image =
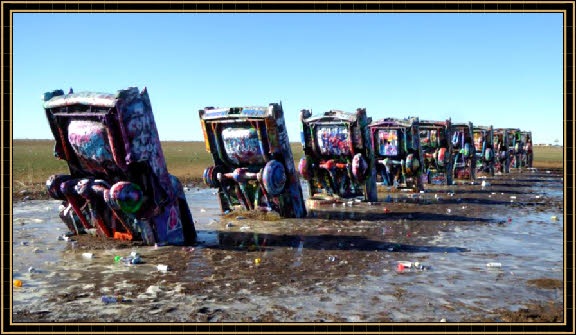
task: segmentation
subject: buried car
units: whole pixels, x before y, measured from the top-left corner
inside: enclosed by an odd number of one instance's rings
[[[347,198],[362,197],[366,201],[373,202],[377,200],[376,179],[373,149],[368,127],[371,119],[367,117],[365,108],[360,108],[354,113],[349,113],[338,110],[331,110],[319,116],[313,116],[309,110],[302,110],[300,114],[301,120],[301,137],[304,153],[299,163],[299,173],[308,183],[308,189],[311,200],[325,200],[329,201]]]
[[[474,134],[474,143],[476,154],[476,173],[482,173],[487,174],[494,177],[494,164],[495,160],[494,153],[494,132],[492,126],[486,127],[480,126],[476,126],[473,128]]]
[[[533,154],[532,137],[532,133],[529,131],[521,131],[521,138],[522,148],[521,159],[521,163],[523,167],[532,168],[533,164]]]
[[[473,141],[474,138],[473,133],[473,125],[471,121],[467,123],[454,123],[450,126],[452,127],[451,132],[452,156],[453,160],[453,178],[456,180],[475,180],[476,164],[476,158],[475,147]]]
[[[61,90],[45,93],[43,106],[56,142],[54,152],[57,158],[66,160],[71,174],[51,176],[46,184],[50,197],[63,201],[59,215],[74,235],[94,231],[103,236],[129,240],[142,240],[147,244],[188,244],[195,241],[196,235],[194,224],[179,180],[168,173],[146,88],[140,92],[135,86],[113,94],[86,92],[66,94]]]
[[[451,119],[444,121],[437,121],[419,120],[418,124],[420,143],[420,149],[422,153],[422,167],[423,171],[422,178],[423,183],[429,184],[446,185],[451,185],[453,180],[452,177],[452,158],[451,154],[452,148],[452,144],[450,140],[451,128]]]
[[[369,126],[371,139],[375,154],[375,162],[377,174],[380,178],[382,185],[408,189],[419,190],[423,189],[421,179],[422,165],[420,164],[422,155],[419,138],[418,118],[397,119],[393,118],[386,118],[371,123]]]
[[[307,216],[300,183],[294,164],[281,104],[273,103],[265,107],[245,107],[219,108],[207,107],[199,111],[207,151],[211,153],[215,164],[204,171],[203,177],[205,184],[218,189],[218,198],[223,213],[234,209],[276,211],[282,216],[299,218]]]
[[[510,160],[509,143],[508,128],[498,128],[493,130],[494,150],[495,155],[494,166],[495,172],[502,173],[510,173]]]
[[[523,151],[522,134],[520,129],[516,128],[507,128],[508,140],[509,164],[509,168],[513,168],[520,169],[522,168],[522,157]]]

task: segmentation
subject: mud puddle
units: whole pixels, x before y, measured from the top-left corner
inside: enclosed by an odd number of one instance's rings
[[[222,216],[213,190],[204,189],[186,192],[199,235],[197,246],[152,248],[113,241],[100,247],[84,243],[80,237],[76,243],[56,239],[67,230],[57,216],[59,201],[31,201],[16,203],[13,209],[13,279],[23,281],[23,287],[13,289],[13,321],[18,322],[40,321],[99,322],[225,322],[244,321],[267,322],[412,322],[510,320],[512,314],[532,316],[541,304],[563,304],[563,192],[561,171],[534,170],[478,180],[472,185],[435,186],[421,194],[402,193],[380,194],[380,202],[371,204],[352,202],[344,207],[327,206],[312,210],[308,219],[251,218],[243,213]],[[129,265],[114,261],[114,256],[128,256],[132,250],[142,255],[143,264]],[[123,302],[104,304],[100,298],[104,296],[123,296]],[[418,263],[418,268],[398,268],[399,261]],[[169,265],[168,271],[158,271],[157,264]],[[500,263],[499,267],[487,267],[487,263]],[[552,319],[562,321],[562,315],[555,315]]]

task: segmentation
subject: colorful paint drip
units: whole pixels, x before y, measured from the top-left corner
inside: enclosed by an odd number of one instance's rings
[[[133,87],[112,94],[88,92],[64,94],[62,90],[44,93],[44,108],[56,142],[54,156],[67,161],[70,171],[70,175],[56,175],[49,178],[46,184],[50,196],[63,202],[60,216],[73,234],[81,234],[93,228],[103,236],[125,240],[142,240],[151,246],[156,243],[173,244],[188,244],[194,242],[196,234],[193,222],[180,182],[168,173],[146,89],[141,92]]]

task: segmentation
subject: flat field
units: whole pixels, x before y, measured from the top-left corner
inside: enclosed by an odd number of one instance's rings
[[[54,158],[53,154],[54,140],[13,140],[13,193],[16,199],[24,196],[39,197],[44,193],[44,183],[50,175],[60,173],[67,173],[67,167],[65,162]],[[202,185],[201,180],[204,169],[212,164],[212,158],[206,150],[203,142],[188,142],[169,141],[161,143],[170,173],[178,177],[185,184],[191,184]],[[563,147],[547,147],[535,146],[534,151],[534,166],[542,168],[561,168],[563,164]],[[298,162],[303,153],[300,143],[292,143],[292,149],[295,161]]]

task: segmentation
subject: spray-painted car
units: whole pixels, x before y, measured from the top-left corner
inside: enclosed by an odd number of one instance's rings
[[[308,183],[308,189],[311,198],[323,197],[329,199],[363,197],[365,201],[377,201],[376,178],[374,160],[374,154],[368,126],[371,120],[367,117],[365,108],[360,108],[354,113],[349,113],[338,110],[331,110],[321,115],[313,117],[309,110],[302,110],[300,114],[302,125],[301,138],[304,151],[304,155],[299,163],[299,173]]]
[[[451,157],[452,145],[450,140],[451,128],[451,119],[444,121],[439,121],[419,120],[418,124],[420,140],[420,149],[423,157],[422,164],[423,173],[421,177],[423,184],[452,185],[452,155]]]
[[[451,129],[451,136],[453,167],[453,178],[456,180],[474,180],[476,171],[476,156],[474,143],[473,128],[472,122],[466,123],[453,123]]]
[[[494,177],[495,150],[494,152],[494,132],[492,126],[487,127],[479,126],[474,126],[474,143],[476,154],[476,169],[477,173],[481,173],[489,175]]]
[[[494,130],[493,134],[494,148],[495,155],[494,166],[495,172],[500,173],[509,173],[510,163],[509,141],[508,130],[507,128],[498,128]]]
[[[521,134],[522,152],[521,161],[522,167],[532,168],[533,164],[533,152],[532,137],[532,133],[529,131],[522,131]]]
[[[60,215],[72,233],[79,234],[94,229],[101,235],[118,239],[141,240],[148,244],[188,244],[194,242],[196,235],[193,221],[179,180],[168,173],[160,143],[147,90],[139,92],[138,88],[132,87],[113,94],[87,92],[66,94],[61,90],[45,93],[43,106],[56,142],[54,152],[56,157],[67,161],[70,175],[53,175],[46,183],[49,195],[63,202]]]
[[[306,216],[306,212],[301,187],[294,163],[284,119],[283,110],[280,104],[273,103],[265,107],[247,107],[217,108],[207,107],[199,111],[207,151],[211,153],[215,164],[204,171],[203,179],[206,184],[213,188],[217,188],[221,209],[224,213],[235,209],[275,211],[284,217],[293,217],[300,218]]]
[[[508,140],[508,144],[509,144],[508,148],[509,154],[509,168],[514,168],[518,169],[522,168],[522,155],[523,151],[522,134],[520,129],[516,128],[507,128]]]
[[[388,118],[372,122],[369,126],[372,144],[375,152],[375,162],[377,174],[380,178],[382,185],[389,186],[396,188],[405,188],[417,190],[422,190],[421,176],[422,170],[421,158],[422,156],[420,145],[419,135],[418,118],[397,119],[393,118]]]

